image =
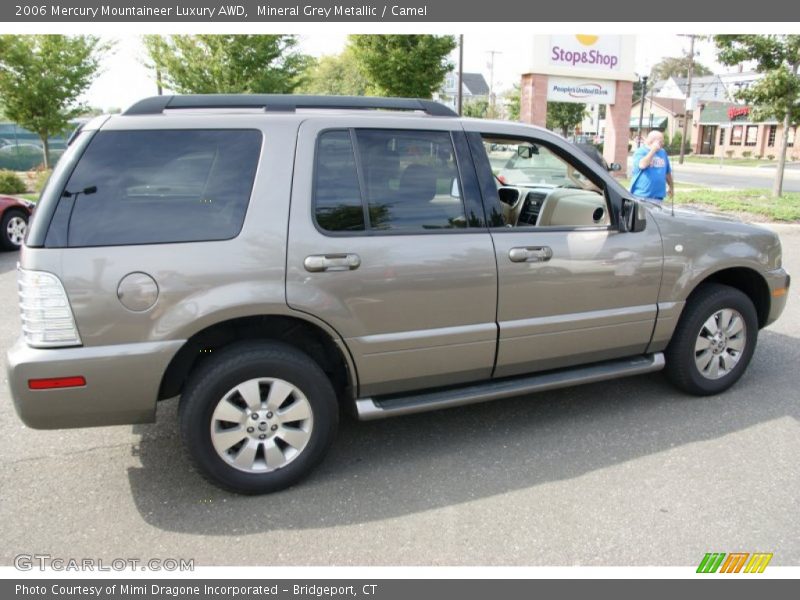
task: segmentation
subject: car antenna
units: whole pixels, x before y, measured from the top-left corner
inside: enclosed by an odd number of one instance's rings
[[[674,213],[675,195],[674,182],[672,187],[671,202],[671,216],[674,217]]]

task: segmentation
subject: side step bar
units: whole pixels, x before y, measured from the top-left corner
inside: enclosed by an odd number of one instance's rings
[[[659,371],[664,367],[665,362],[663,352],[649,355],[610,361],[577,367],[507,379],[488,381],[456,388],[418,393],[412,395],[356,399],[357,416],[361,420],[373,420],[458,406],[583,384]]]

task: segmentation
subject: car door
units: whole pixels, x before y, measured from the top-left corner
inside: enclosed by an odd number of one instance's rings
[[[455,120],[389,116],[373,119],[353,115],[304,120],[299,129],[289,224],[286,290],[289,307],[322,318],[342,336],[356,364],[361,397],[490,378],[495,358],[497,330],[495,321],[497,278],[493,245],[484,222],[479,188],[463,130],[454,130]]]
[[[619,232],[609,199],[613,192],[595,168],[577,158],[573,147],[548,132],[512,125],[490,129],[468,122],[470,145],[487,202],[487,211],[504,213],[509,222],[491,228],[498,269],[498,312],[499,340],[495,378],[645,353],[653,331],[663,262],[660,232],[651,220],[643,232]],[[511,207],[514,189],[519,190],[517,204]]]

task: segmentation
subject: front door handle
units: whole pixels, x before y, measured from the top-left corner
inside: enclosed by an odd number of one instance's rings
[[[305,269],[310,272],[339,271],[347,271],[357,269],[361,263],[360,257],[356,254],[326,254],[322,255],[311,255],[305,258],[304,263]]]
[[[530,247],[514,247],[509,250],[509,259],[513,262],[544,262],[549,260],[553,257],[553,252],[551,248],[547,246],[532,246]]]

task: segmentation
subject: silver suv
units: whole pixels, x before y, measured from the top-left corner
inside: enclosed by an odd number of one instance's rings
[[[661,370],[684,392],[701,395],[720,393],[739,379],[753,355],[759,329],[773,322],[784,308],[790,278],[782,268],[780,239],[767,229],[635,199],[589,156],[547,130],[515,123],[462,119],[442,105],[424,100],[250,95],[246,96],[161,96],[140,101],[121,115],[92,120],[75,136],[43,193],[22,252],[19,279],[23,335],[8,354],[8,377],[19,416],[29,426],[43,429],[153,422],[157,401],[179,396],[180,430],[198,471],[220,486],[243,493],[272,492],[295,483],[321,461],[332,442],[342,406],[363,419],[377,419]]]

